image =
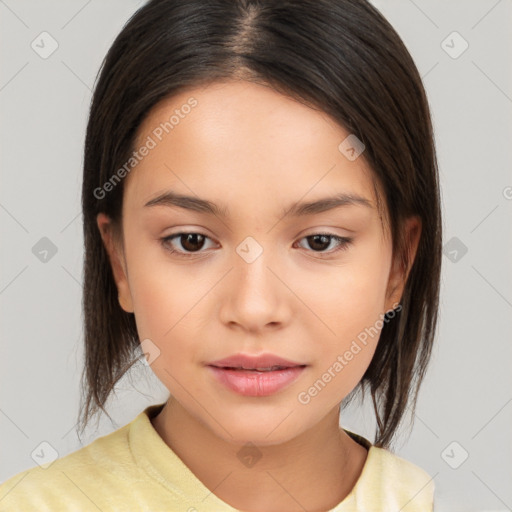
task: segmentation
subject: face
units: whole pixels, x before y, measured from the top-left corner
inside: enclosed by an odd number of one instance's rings
[[[378,213],[371,172],[361,158],[348,159],[338,146],[350,134],[323,113],[288,98],[267,87],[246,82],[229,81],[189,90],[162,102],[151,111],[139,129],[136,148],[150,148],[125,179],[123,205],[123,248],[116,248],[112,243],[109,219],[100,213],[97,222],[111,258],[122,308],[135,315],[138,332],[153,371],[188,414],[224,440],[264,445],[283,442],[301,434],[337,410],[339,403],[357,385],[372,359],[383,323],[383,315],[400,301],[405,277],[393,263],[390,236]],[[251,355],[272,354],[302,366],[297,369],[230,377],[227,371],[212,369],[210,363],[237,354]],[[296,203],[309,203],[344,195],[359,199],[325,207],[291,208]],[[418,235],[418,224],[411,220],[408,229]],[[176,201],[176,195],[193,197]]]

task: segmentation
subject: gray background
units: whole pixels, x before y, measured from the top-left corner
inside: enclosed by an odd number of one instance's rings
[[[411,53],[424,80],[434,120],[441,179],[445,253],[443,264],[440,326],[432,363],[421,392],[411,437],[403,430],[397,453],[427,470],[436,482],[437,511],[503,511],[512,509],[512,339],[512,242],[511,231],[512,195],[512,80],[510,63],[512,7],[511,0],[446,0],[373,1],[399,33]],[[80,200],[82,153],[87,113],[96,74],[107,50],[125,22],[142,2],[122,0],[58,1],[0,0],[2,69],[0,78],[1,132],[1,177],[0,208],[1,244],[0,306],[1,310],[0,387],[0,481],[37,464],[30,454],[45,440],[62,456],[81,447],[74,429],[79,403],[79,380],[83,358],[81,305],[82,247]],[[103,416],[98,425],[91,424],[83,440],[85,444],[129,422],[147,405],[164,401],[168,392],[142,362],[116,389],[108,407],[115,422]],[[359,410],[353,408],[342,417],[342,425],[372,439],[375,424],[369,404]],[[45,30],[59,43],[56,52],[44,59],[30,45]],[[469,47],[459,56],[466,40]]]

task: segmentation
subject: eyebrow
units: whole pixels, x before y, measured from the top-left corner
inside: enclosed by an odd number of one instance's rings
[[[314,215],[320,213],[339,207],[356,205],[373,208],[372,202],[368,199],[359,195],[355,194],[340,193],[335,195],[308,202],[296,202],[281,212],[282,217],[289,215],[294,217]],[[145,203],[145,207],[161,206],[176,207],[213,215],[226,218],[229,212],[227,207],[221,207],[210,201],[192,196],[184,195],[171,191],[167,191]]]

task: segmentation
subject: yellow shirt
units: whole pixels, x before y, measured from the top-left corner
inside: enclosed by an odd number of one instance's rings
[[[163,440],[151,424],[150,418],[157,414],[164,404],[159,404],[148,407],[127,425],[55,461],[45,468],[37,466],[17,474],[0,485],[0,512],[56,511],[147,512],[171,511],[188,512],[235,512],[235,509],[220,499],[207,488],[202,483]],[[367,459],[359,478],[349,495],[329,512],[433,512],[434,482],[424,470],[384,449],[376,447],[363,437],[345,430],[354,439],[368,449]]]

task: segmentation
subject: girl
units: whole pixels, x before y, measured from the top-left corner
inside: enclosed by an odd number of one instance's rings
[[[418,390],[428,365],[436,330],[441,258],[441,221],[436,157],[428,103],[417,69],[398,35],[378,11],[366,0],[151,0],[133,15],[109,50],[95,88],[86,135],[83,179],[85,360],[82,429],[105,404],[118,379],[142,356],[169,391],[168,401],[146,408],[129,424],[64,457],[16,475],[0,487],[1,510],[204,511],[294,512],[299,511],[432,511],[434,482],[425,471],[391,452],[392,441],[409,405],[415,408]],[[339,412],[360,392],[369,390],[378,422],[374,442],[340,427]]]

